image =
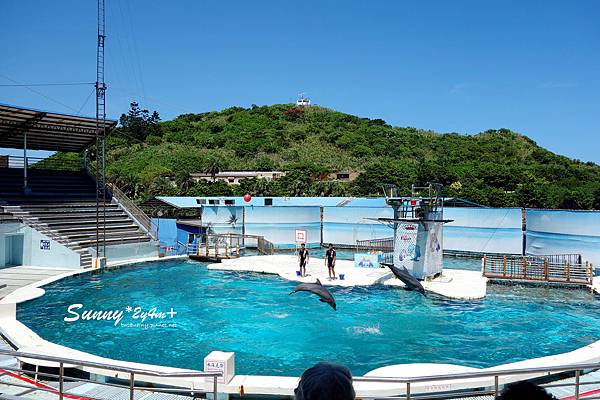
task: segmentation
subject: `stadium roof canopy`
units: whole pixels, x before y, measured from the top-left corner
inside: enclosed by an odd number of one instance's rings
[[[96,133],[96,119],[93,118],[54,113],[8,105],[0,103],[0,148],[13,148],[20,149],[24,148],[26,135],[26,148],[32,150],[66,151],[80,152],[87,148],[95,141]],[[116,126],[117,121],[111,120],[105,120],[106,132]]]

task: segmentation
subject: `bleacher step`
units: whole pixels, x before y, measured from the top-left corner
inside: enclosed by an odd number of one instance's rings
[[[22,187],[23,181],[23,170],[2,168],[0,172],[0,204],[7,212],[0,211],[0,218],[4,221],[22,221],[78,253],[80,257],[80,265],[85,268],[92,267],[93,257],[88,248],[96,246],[97,229],[100,229],[100,244],[112,244],[148,242],[152,239],[130,216],[120,205],[114,202],[107,192],[107,205],[96,206],[96,183],[84,172],[51,171],[32,168],[28,173],[28,186],[31,192],[24,195]],[[97,218],[100,224],[97,228]]]

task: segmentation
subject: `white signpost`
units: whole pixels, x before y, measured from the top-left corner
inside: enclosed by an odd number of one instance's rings
[[[211,351],[204,359],[204,372],[221,372],[222,376],[218,378],[218,382],[228,384],[235,375],[235,353],[232,352]],[[204,379],[208,382],[213,382],[213,377],[208,377]]]
[[[295,242],[298,243],[306,243],[307,241],[307,231],[305,230],[295,230]]]

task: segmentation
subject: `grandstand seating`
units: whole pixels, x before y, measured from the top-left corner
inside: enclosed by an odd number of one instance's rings
[[[38,170],[33,168],[28,171],[28,193],[23,193],[23,169],[0,168],[0,217],[5,221],[11,219],[19,220],[80,254],[82,267],[90,267],[92,263],[92,254],[87,250],[96,246],[96,224],[97,214],[96,205],[95,182],[84,172]],[[141,242],[149,242],[151,238],[124,209],[109,197],[105,208],[100,207],[100,237],[105,245]]]

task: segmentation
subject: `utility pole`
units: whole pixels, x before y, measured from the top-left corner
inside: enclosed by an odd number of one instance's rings
[[[106,196],[105,177],[106,173],[105,156],[105,122],[106,118],[105,103],[106,85],[104,79],[104,55],[105,33],[105,0],[98,0],[97,4],[98,8],[98,26],[97,49],[97,77],[95,85],[96,91],[96,257],[100,257],[100,234],[102,231],[102,255],[106,256],[105,232],[106,230]],[[102,230],[100,228],[101,206],[102,208]]]

